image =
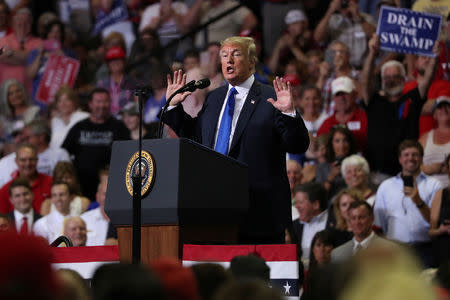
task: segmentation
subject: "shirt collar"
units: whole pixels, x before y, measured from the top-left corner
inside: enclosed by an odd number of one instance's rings
[[[317,215],[312,218],[310,222],[306,222],[302,221],[300,222],[304,224],[318,223],[322,221],[328,217],[328,213],[327,210],[324,210],[324,211]]]
[[[249,78],[239,85],[234,86],[238,94],[243,95],[248,94],[249,91],[254,82],[255,78],[252,74]],[[230,83],[228,86],[228,92],[233,87]]]
[[[426,178],[427,176],[426,174],[421,171],[418,175],[417,177],[417,181],[420,181]],[[402,174],[400,171],[395,177],[398,179],[402,180]]]
[[[353,242],[354,244],[353,249],[355,250],[358,244],[360,244],[365,250],[368,246],[368,245],[375,235],[373,231],[371,231],[370,235],[363,240],[364,241],[359,242],[354,238],[353,237]]]
[[[14,210],[14,217],[16,221],[18,221],[23,219],[23,217],[27,217],[28,221],[32,221],[33,211],[31,208],[30,211],[28,213],[24,214],[15,209]]]

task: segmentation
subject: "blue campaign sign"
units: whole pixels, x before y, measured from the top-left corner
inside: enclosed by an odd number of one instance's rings
[[[100,10],[97,15],[96,19],[92,33],[95,35],[99,34],[103,29],[117,22],[122,21],[128,19],[128,13],[127,8],[125,4],[122,0],[115,0],[112,6],[111,11],[107,12]]]
[[[442,19],[442,17],[438,15],[413,11],[408,9],[395,8],[386,6],[382,6],[380,13],[377,30],[380,40],[380,48],[384,50],[405,53],[411,53],[426,56],[434,56],[432,50],[435,42],[439,37]]]

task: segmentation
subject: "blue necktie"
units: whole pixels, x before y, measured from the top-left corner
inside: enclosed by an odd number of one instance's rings
[[[227,101],[222,117],[220,124],[219,130],[217,135],[217,139],[216,143],[215,150],[225,155],[228,153],[228,147],[230,138],[231,128],[235,104],[235,94],[237,94],[236,88],[232,87],[229,92]]]

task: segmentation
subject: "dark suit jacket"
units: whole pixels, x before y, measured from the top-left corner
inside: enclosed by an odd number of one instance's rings
[[[308,133],[301,117],[297,114],[295,118],[283,114],[266,101],[270,98],[277,99],[273,88],[255,81],[250,90],[239,117],[231,144],[230,150],[228,155],[248,165],[250,201],[250,208],[245,223],[241,228],[241,234],[256,237],[284,234],[284,230],[291,221],[291,203],[289,186],[286,173],[286,152],[293,153],[305,152],[309,145]],[[228,86],[222,86],[211,92],[207,97],[198,117],[192,118],[185,113],[181,105],[167,112],[161,119],[181,137],[186,137],[194,140],[208,147],[213,148],[215,134],[221,109],[225,100]]]
[[[12,221],[13,228],[16,229],[15,222],[14,210],[9,213],[8,214],[8,215]],[[41,215],[37,213],[33,210],[33,224],[39,219],[42,217]]]

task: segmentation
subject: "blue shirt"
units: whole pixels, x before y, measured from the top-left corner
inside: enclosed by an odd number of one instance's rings
[[[375,202],[374,209],[375,224],[381,227],[385,233],[387,238],[406,243],[426,242],[431,240],[428,233],[429,228],[429,224],[423,217],[419,209],[410,197],[405,196],[403,191],[404,187],[400,173],[398,175],[385,180],[378,189]],[[442,184],[437,180],[420,172],[416,180],[420,197],[428,207],[430,207],[434,196],[437,191],[442,188]]]

